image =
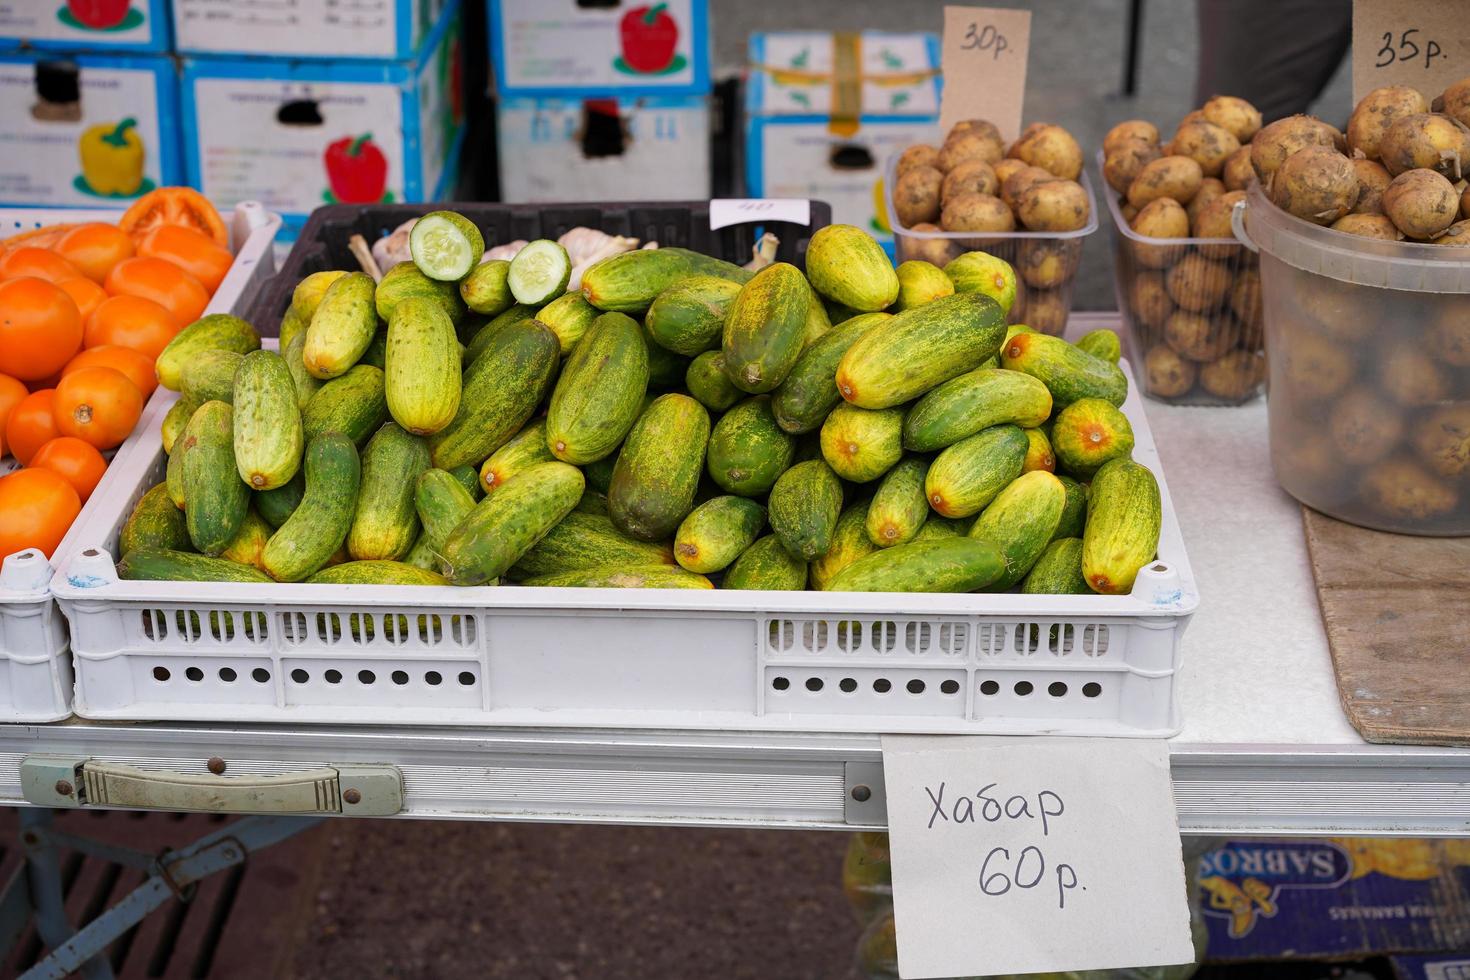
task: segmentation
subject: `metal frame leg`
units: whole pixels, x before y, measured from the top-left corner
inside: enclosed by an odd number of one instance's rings
[[[56,847],[47,835],[53,819],[52,811],[44,808],[25,808],[20,811],[21,837],[26,854],[26,878],[29,888],[29,903],[33,912],[36,930],[45,944],[53,950],[74,941],[76,931],[66,917],[60,862]],[[109,963],[99,955],[106,945],[88,950],[72,967],[89,980],[112,980],[113,974]]]

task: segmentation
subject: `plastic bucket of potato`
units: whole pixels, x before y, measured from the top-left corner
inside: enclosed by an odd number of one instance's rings
[[[1333,231],[1294,217],[1271,204],[1256,183],[1232,216],[1237,237],[1259,253],[1268,369],[1268,407],[1272,464],[1282,488],[1303,503],[1338,519],[1385,531],[1421,535],[1470,536],[1470,247],[1373,240]]]

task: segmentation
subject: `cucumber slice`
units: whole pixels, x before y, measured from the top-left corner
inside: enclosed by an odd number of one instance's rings
[[[413,262],[423,274],[434,280],[456,282],[464,278],[479,264],[484,252],[484,239],[477,226],[462,215],[449,211],[434,211],[418,219],[410,232],[410,251]]]
[[[570,280],[571,264],[567,251],[557,242],[543,239],[531,242],[521,249],[511,261],[507,282],[512,294],[518,303],[540,307],[563,294]]]

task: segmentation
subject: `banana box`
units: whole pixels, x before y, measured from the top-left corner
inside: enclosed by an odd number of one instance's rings
[[[183,182],[178,131],[178,76],[172,61],[162,57],[101,54],[64,55],[35,51],[0,55],[0,189],[0,206],[122,207],[156,187]]]
[[[164,53],[170,51],[170,26],[167,0],[0,0],[0,50],[17,49],[23,45],[32,49],[130,53]],[[249,5],[253,0],[238,0]]]
[[[1208,957],[1211,961],[1346,958],[1397,952],[1430,952],[1470,947],[1470,841],[1413,839],[1335,838],[1328,839],[1232,841],[1203,855],[1199,868],[1199,894],[1209,933]]]
[[[172,17],[177,50],[180,54],[341,59],[405,60],[425,56],[437,25],[452,15],[453,0],[223,0],[172,0]]]

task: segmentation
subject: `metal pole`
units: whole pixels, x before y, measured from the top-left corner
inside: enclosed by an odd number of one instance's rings
[[[1123,95],[1127,97],[1135,96],[1137,89],[1139,48],[1140,50],[1142,10],[1143,0],[1130,0],[1127,27],[1127,37],[1123,83]]]
[[[56,848],[45,834],[52,824],[52,810],[39,807],[27,807],[20,810],[21,836],[26,855],[27,872],[36,930],[48,948],[55,950],[67,944],[74,937],[75,931],[67,919],[60,864]],[[93,950],[87,950],[87,958],[78,964],[82,976],[90,980],[114,980],[110,964],[99,955],[105,947],[104,943]]]

